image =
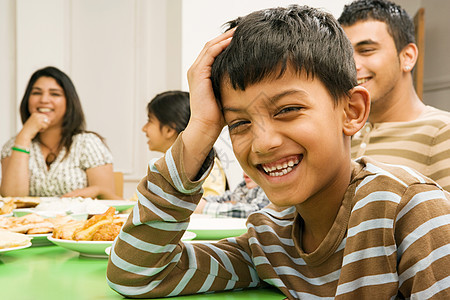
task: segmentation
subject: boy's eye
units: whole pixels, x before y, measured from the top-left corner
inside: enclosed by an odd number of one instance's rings
[[[61,94],[57,93],[52,93],[49,95],[56,97],[58,97],[63,96]]]
[[[229,131],[229,132],[234,134],[242,132],[246,128],[247,128],[250,123],[249,121],[238,121],[233,123],[232,123],[228,125]]]
[[[299,107],[298,106],[294,107],[287,107],[280,110],[275,114],[275,116],[282,115],[287,113],[299,111],[299,110],[303,109],[303,107]]]

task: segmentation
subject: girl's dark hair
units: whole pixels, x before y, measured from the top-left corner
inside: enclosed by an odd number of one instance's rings
[[[157,95],[148,103],[147,108],[148,114],[152,114],[158,119],[162,126],[166,125],[174,129],[179,133],[185,129],[189,121],[190,117],[190,112],[189,93],[182,91],[167,91]]]
[[[74,85],[69,77],[63,71],[51,66],[50,66],[40,69],[33,73],[28,83],[20,105],[20,113],[23,125],[31,115],[28,107],[30,94],[35,83],[40,77],[49,77],[55,79],[58,84],[63,90],[66,100],[66,111],[63,119],[62,130],[62,138],[59,145],[66,148],[68,154],[72,142],[73,136],[80,133],[89,132],[85,130],[85,119],[80,100]],[[33,139],[35,140],[39,140],[39,134]],[[96,133],[92,132],[98,136],[103,140],[103,138]]]
[[[236,27],[233,37],[228,47],[217,56],[212,66],[211,78],[216,99],[221,102],[221,84],[226,80],[233,89],[243,90],[247,87],[268,78],[280,78],[289,67],[296,73],[304,72],[309,78],[318,78],[325,86],[336,103],[342,96],[347,95],[352,88],[357,85],[355,65],[352,46],[341,27],[332,15],[326,12],[306,6],[292,5],[286,8],[281,7],[261,10],[239,18],[227,23],[228,29]]]

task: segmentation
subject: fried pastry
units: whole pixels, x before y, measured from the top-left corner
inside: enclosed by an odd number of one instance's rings
[[[97,215],[88,220],[82,228],[75,231],[73,237],[74,240],[83,240],[87,241],[92,240],[94,233],[102,226],[106,224],[112,224],[115,212],[115,207],[111,207],[103,214]]]

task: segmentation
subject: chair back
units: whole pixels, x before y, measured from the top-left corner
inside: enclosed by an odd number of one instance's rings
[[[123,198],[123,188],[124,184],[123,173],[121,172],[114,172],[114,177],[115,191],[116,195]]]

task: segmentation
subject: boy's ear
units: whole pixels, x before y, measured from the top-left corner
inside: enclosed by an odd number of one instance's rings
[[[350,97],[347,103],[344,108],[345,118],[344,116],[343,131],[346,136],[351,136],[358,132],[364,125],[368,119],[370,108],[370,97],[369,92],[364,88],[359,86],[355,86],[350,92]]]

